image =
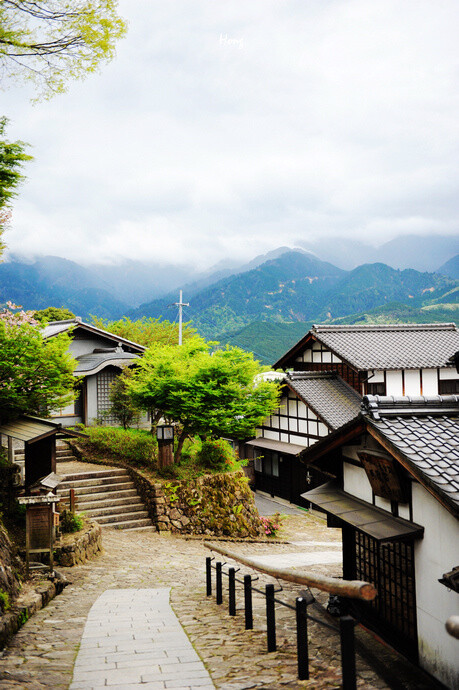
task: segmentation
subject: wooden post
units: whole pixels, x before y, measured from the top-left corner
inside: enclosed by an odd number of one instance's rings
[[[15,462],[14,461],[14,457],[13,438],[10,436],[8,436],[8,461],[11,463]]]

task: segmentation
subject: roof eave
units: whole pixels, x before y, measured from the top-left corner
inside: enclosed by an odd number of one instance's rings
[[[459,519],[459,506],[445,493],[424,474],[419,469],[407,456],[380,431],[375,423],[370,418],[365,418],[367,430],[373,438],[379,442],[420,484],[443,505],[443,507],[455,517]]]

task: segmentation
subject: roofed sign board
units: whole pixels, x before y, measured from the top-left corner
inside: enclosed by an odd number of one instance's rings
[[[375,495],[389,500],[398,501],[403,503],[407,501],[406,491],[395,464],[392,458],[373,454],[366,452],[358,452],[359,457],[366,472],[373,491]]]

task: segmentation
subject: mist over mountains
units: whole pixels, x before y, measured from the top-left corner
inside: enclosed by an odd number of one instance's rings
[[[169,266],[131,261],[118,265],[97,265],[83,266],[67,259],[45,256],[33,261],[12,257],[0,265],[0,302],[11,300],[27,309],[65,306],[87,321],[93,314],[108,319],[154,317],[175,321],[177,313],[178,290],[182,288],[184,301],[190,303],[183,315],[205,337],[240,345],[256,352],[265,361],[272,361],[296,340],[314,322],[371,322],[412,321],[419,322],[459,320],[459,253],[450,253],[445,261],[445,254],[459,248],[457,238],[404,238],[383,245],[381,256],[394,255],[393,263],[411,262],[430,266],[437,260],[436,270],[422,271],[412,268],[397,268],[382,261],[362,263],[351,269],[343,268],[350,260],[345,251],[354,252],[354,260],[365,255],[368,245],[341,240],[339,245],[327,244],[329,256],[340,254],[340,262],[324,260],[305,249],[282,247],[240,265],[222,261],[207,272],[199,273],[186,266]]]

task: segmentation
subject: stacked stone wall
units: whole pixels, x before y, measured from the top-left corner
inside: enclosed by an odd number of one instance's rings
[[[265,536],[247,479],[242,471],[203,476],[193,480],[181,481],[153,481],[139,470],[128,467],[129,472],[156,528],[160,531],[169,531],[173,533],[224,537],[255,538]]]
[[[57,543],[54,552],[55,558],[55,562],[62,566],[69,566],[80,565],[91,559],[102,551],[102,537],[100,525],[90,521],[87,529],[82,533],[74,533],[68,537],[64,536],[61,540],[61,544]]]
[[[0,520],[0,592],[7,594],[10,598],[16,596],[20,588],[20,574],[23,568],[23,564],[17,556],[6,531]]]

